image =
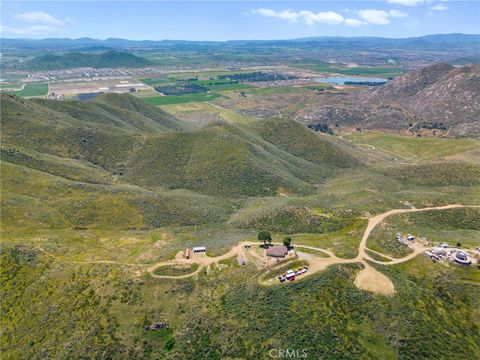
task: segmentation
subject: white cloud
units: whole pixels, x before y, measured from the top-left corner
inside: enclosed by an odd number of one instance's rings
[[[390,18],[401,18],[409,16],[407,13],[397,10],[392,9],[388,11],[372,9],[366,9],[364,10],[359,10],[358,13],[359,18],[369,23],[377,25],[386,25],[390,24]]]
[[[23,27],[13,27],[1,25],[0,28],[0,33],[5,33],[17,35],[29,35],[39,37],[47,34],[58,33],[63,31],[56,27],[45,25],[38,25]]]
[[[299,13],[303,18],[308,25],[312,25],[316,22],[330,24],[341,24],[344,20],[343,16],[335,12],[330,11],[326,12],[322,12],[314,13],[310,11],[300,11]]]
[[[297,21],[297,20],[300,15],[297,13],[290,10],[285,10],[278,12],[274,10],[270,9],[262,8],[258,8],[260,9],[256,9],[252,10],[252,13],[257,14],[268,17],[274,17],[294,22]]]
[[[429,9],[435,11],[444,11],[448,9],[448,7],[443,4],[437,4],[435,5],[430,7]]]
[[[310,25],[314,25],[315,23],[340,24],[344,22],[344,17],[338,13],[330,11],[314,13],[313,11],[304,10],[297,12],[289,10],[277,11],[272,9],[260,8],[251,10],[251,13],[260,15],[268,17],[273,17],[288,21],[295,22],[299,20],[303,20],[306,24]]]
[[[388,0],[388,3],[393,4],[407,6],[416,6],[421,5],[425,3],[429,2],[429,0]]]
[[[404,12],[393,9],[388,11],[372,9],[367,9],[358,11],[358,19],[354,18],[349,18],[345,19],[342,15],[336,12],[330,11],[314,13],[314,12],[308,10],[296,11],[288,10],[278,11],[266,8],[251,9],[250,14],[255,14],[267,17],[271,17],[289,21],[292,22],[302,21],[311,26],[317,23],[334,24],[344,24],[347,26],[356,27],[369,24],[368,23],[379,25],[386,25],[390,23],[390,18],[402,18],[408,15]]]
[[[386,25],[390,23],[389,19],[390,15],[388,12],[381,10],[369,9],[365,9],[367,10],[359,10],[358,14],[361,19],[370,23],[378,25]]]
[[[359,26],[366,25],[367,23],[358,19],[350,18],[346,19],[345,20],[345,25],[353,27],[357,27]]]
[[[21,13],[14,15],[14,19],[15,18],[22,20],[29,23],[49,25],[52,26],[63,26],[70,19],[61,20],[45,12],[39,11],[30,11],[28,12]]]
[[[397,10],[391,9],[389,12],[390,17],[402,18],[407,16],[408,15],[404,12]]]

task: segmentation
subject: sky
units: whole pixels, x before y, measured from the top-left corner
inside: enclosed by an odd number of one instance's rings
[[[442,33],[459,33],[480,34],[480,1],[444,0],[432,0],[324,1],[158,1],[85,1],[1,1],[1,38],[39,38],[64,37],[73,38],[87,37],[102,39],[113,37],[136,40],[161,40],[165,39],[188,40],[233,40],[288,39],[317,36],[376,36],[400,38]]]

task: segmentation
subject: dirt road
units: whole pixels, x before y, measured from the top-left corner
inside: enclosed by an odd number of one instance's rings
[[[402,258],[396,259],[382,253],[369,250],[390,260],[388,261],[380,261],[372,258],[366,253],[367,247],[367,241],[374,228],[384,220],[390,216],[404,213],[451,209],[467,207],[480,207],[475,205],[450,204],[450,205],[422,208],[408,208],[394,209],[370,218],[359,245],[357,258],[351,259],[338,258],[333,252],[329,250],[306,245],[297,244],[298,247],[319,251],[325,253],[329,257],[320,257],[310,253],[309,262],[309,271],[301,277],[307,277],[324,270],[330,265],[352,263],[362,263],[365,268],[358,272],[355,281],[355,285],[361,289],[384,295],[391,295],[395,294],[395,287],[391,280],[386,276],[371,266],[368,262],[384,265],[394,265],[408,261],[424,251],[426,248],[421,245],[416,245],[412,253]],[[221,256],[212,258],[205,257],[200,264],[201,266],[193,273],[182,277],[186,277],[191,276],[197,273],[204,267],[230,257],[238,255],[243,249],[243,245],[257,245],[254,243],[250,242],[239,244],[227,253]],[[170,277],[154,275],[153,270],[160,265],[157,264],[148,269],[152,276],[160,278],[170,278]]]
[[[364,268],[358,272],[355,281],[355,285],[359,288],[379,294],[386,295],[392,295],[396,292],[394,286],[389,278],[371,266],[368,262],[384,265],[394,265],[408,261],[424,251],[426,247],[416,244],[412,253],[404,257],[397,259],[373,250],[369,250],[389,260],[387,261],[380,261],[372,258],[366,253],[367,247],[367,241],[373,229],[385,219],[390,216],[398,214],[437,210],[443,210],[469,207],[476,208],[480,208],[480,205],[472,205],[452,204],[450,205],[422,208],[410,208],[394,209],[372,217],[368,219],[368,224],[365,230],[359,245],[357,258],[349,259],[339,258],[333,252],[329,250],[306,245],[297,244],[297,247],[309,249],[322,252],[329,257],[321,257],[314,254],[309,254],[309,271],[302,276],[302,278],[312,275],[320,271],[325,270],[328,266],[336,264],[359,263],[363,264]],[[258,242],[241,242],[235,246],[225,254],[215,257],[209,257],[205,254],[193,254],[191,258],[187,259],[180,257],[173,260],[159,262],[149,266],[146,270],[152,277],[162,279],[178,279],[187,278],[193,276],[201,271],[206,267],[235,256],[246,256],[244,245],[258,246]],[[156,268],[163,266],[190,265],[195,263],[199,265],[195,271],[189,274],[177,276],[157,275],[154,272]],[[83,263],[107,263],[132,266],[144,267],[149,265],[123,263],[106,260],[100,260],[98,261],[87,261]],[[280,245],[280,243],[272,243],[276,245]]]

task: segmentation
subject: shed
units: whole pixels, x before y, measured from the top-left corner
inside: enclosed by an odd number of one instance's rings
[[[455,261],[463,265],[470,265],[471,263],[471,261],[466,253],[460,251],[455,254]]]
[[[202,247],[204,246],[200,247],[193,247],[193,252],[204,252],[206,251],[206,247]]]
[[[274,257],[278,257],[282,258],[284,257],[288,254],[288,250],[287,247],[282,245],[283,246],[275,246],[268,248],[266,252],[267,256]]]

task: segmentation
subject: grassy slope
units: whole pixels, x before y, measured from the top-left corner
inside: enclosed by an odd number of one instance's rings
[[[407,182],[380,169],[364,167],[351,154],[351,147],[283,120],[235,124],[215,123],[198,130],[144,103],[114,95],[86,103],[11,100],[2,96],[2,249],[1,296],[3,300],[1,347],[6,358],[69,358],[81,353],[89,357],[136,358],[186,357],[191,358],[263,358],[274,347],[306,349],[311,358],[335,358],[340,352],[346,358],[427,358],[433,354],[439,357],[478,357],[478,289],[477,268],[433,267],[422,258],[391,268],[379,268],[393,278],[398,292],[394,298],[376,297],[353,286],[356,265],[333,268],[296,284],[269,288],[257,286],[252,265],[241,267],[234,261],[225,261],[223,270],[212,268],[200,275],[199,281],[158,281],[137,273],[131,266],[80,264],[70,262],[107,259],[136,263],[149,263],[171,256],[185,246],[204,245],[216,251],[241,239],[254,239],[254,227],[272,226],[275,241],[280,241],[285,232],[294,232],[293,241],[333,249],[339,257],[354,257],[366,222],[357,216],[404,206],[400,201],[409,200],[418,206],[449,202],[479,203],[480,192],[475,168],[446,164],[442,183]],[[446,237],[473,245],[477,238],[477,213],[434,214],[408,220],[428,237]],[[157,332],[146,331],[143,326],[159,321],[167,321],[167,329]],[[337,229],[323,227],[343,219],[350,220]],[[169,191],[165,188],[188,188],[213,195],[205,195],[182,189]],[[443,167],[427,167],[430,177]],[[245,202],[244,195],[263,195]],[[460,228],[466,218],[469,229]],[[312,185],[321,183],[318,193]],[[42,254],[40,247],[53,255]]]
[[[411,137],[375,132],[356,132],[345,136],[347,138],[358,144],[369,144],[381,150],[385,150],[402,158],[408,158],[420,160],[435,160],[442,159],[453,154],[463,153],[472,150],[479,150],[480,148],[478,141],[471,139],[453,139],[431,138],[423,138]]]
[[[368,245],[371,249],[395,256],[403,256],[409,253],[409,249],[395,240],[395,235],[398,233],[406,234],[410,233],[417,237],[426,237],[434,243],[446,242],[453,246],[458,242],[468,248],[474,248],[480,245],[480,210],[473,208],[468,208],[464,209],[454,209],[442,211],[432,211],[410,214],[403,214],[394,216],[387,219],[373,231],[369,240]]]
[[[333,174],[334,170],[354,165],[356,161],[336,145],[316,138],[311,140],[320,144],[315,149],[322,158],[314,159],[304,158],[307,152],[297,148],[292,150],[279,143],[278,147],[248,130],[225,124],[215,124],[196,131],[178,132],[192,127],[157,109],[149,106],[130,96],[109,95],[87,103],[44,101],[26,102],[10,97],[3,97],[2,117],[3,139],[5,143],[26,148],[33,145],[36,150],[57,156],[75,158],[95,164],[112,173],[120,175],[127,182],[143,186],[170,188],[184,188],[211,194],[238,195],[274,195],[279,187],[283,187],[291,192],[303,194],[311,193],[315,190],[312,185]],[[298,125],[296,130],[311,136],[308,130]]]
[[[336,358],[340,352],[344,358],[408,359],[441,357],[476,358],[480,354],[478,325],[473,318],[478,315],[479,287],[471,284],[478,270],[471,268],[437,266],[423,258],[395,267],[378,268],[394,280],[398,293],[393,297],[376,296],[358,289],[352,284],[358,265],[336,266],[322,273],[295,283],[269,287],[261,287],[251,278],[252,268],[239,266],[235,261],[224,262],[221,269],[211,269],[209,273],[203,272],[198,280],[160,281],[155,279],[132,277],[129,268],[110,265],[79,265],[57,262],[46,256],[25,247],[2,249],[2,298],[7,299],[10,311],[2,315],[3,330],[1,340],[2,351],[7,358],[17,358],[22,355],[31,358],[52,357],[67,358],[80,352],[90,357],[137,358],[187,357],[191,359],[210,358],[264,358],[272,348],[306,349],[307,359]],[[143,326],[164,321],[168,328],[159,332],[146,331]],[[166,346],[168,339],[175,339],[173,346]],[[31,328],[37,328],[33,339]]]
[[[119,67],[125,67],[129,68],[147,66],[152,64],[151,62],[145,59],[126,52],[121,52],[112,50],[99,54],[92,54],[76,52],[66,53],[61,55],[49,54],[38,56],[24,64],[26,68],[33,70],[50,70],[65,69],[79,67],[114,68]]]
[[[2,230],[21,228],[25,230],[34,229],[63,229],[67,228],[123,230],[169,226],[190,225],[225,221],[231,209],[227,201],[185,191],[152,192],[138,187],[126,185],[108,185],[76,182],[27,167],[2,161]]]

